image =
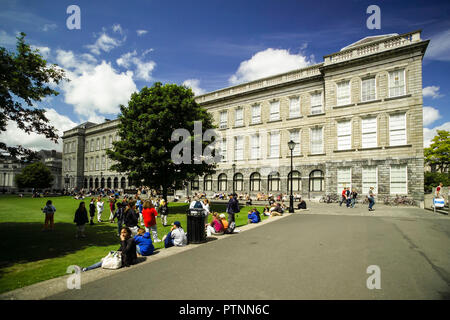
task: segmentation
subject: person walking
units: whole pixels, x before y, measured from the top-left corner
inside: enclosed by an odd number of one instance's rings
[[[370,187],[368,194],[369,206],[369,211],[374,211],[373,207],[375,203],[375,201],[374,196],[375,196],[373,192],[374,187]]]
[[[346,207],[349,208],[350,208],[351,200],[351,194],[350,187],[347,187],[346,192]]]
[[[352,189],[351,198],[351,208],[354,208],[355,207],[356,199],[358,194],[355,188]]]
[[[144,205],[142,213],[143,218],[146,232],[150,232],[151,231],[153,238],[153,242],[157,243],[162,241],[158,238],[157,230],[156,217],[158,213],[154,207],[153,203],[149,200],[144,201]]]
[[[136,202],[130,201],[125,211],[124,222],[126,226],[126,227],[130,229],[133,235],[133,236],[137,234],[138,228],[138,221],[139,217],[137,212],[136,214],[135,203]]]
[[[339,205],[342,206],[342,203],[347,200],[347,190],[344,186],[344,188],[341,194],[342,197]]]
[[[95,201],[95,198],[91,198],[91,200],[89,206],[90,221],[90,225],[92,225],[95,223],[93,222],[94,218],[96,209]]]
[[[229,228],[234,228],[235,224],[235,214],[240,212],[239,204],[236,194],[230,194],[229,197],[229,201],[227,205],[226,211],[228,215]]]
[[[97,216],[98,222],[102,222],[102,220],[101,219],[104,208],[104,203],[101,197],[102,196],[98,196],[96,204],[97,210]]]
[[[117,236],[120,236],[121,229],[124,222],[125,212],[126,205],[124,203],[120,202],[118,203],[117,204],[117,208],[113,217],[112,221],[114,221],[115,218],[117,218],[118,231]]]
[[[440,183],[437,187],[435,193],[435,198],[443,198],[442,194],[442,190],[443,184],[441,181]]]
[[[56,210],[56,208],[52,205],[52,201],[50,200],[49,199],[46,203],[46,206],[42,209],[41,209],[45,214],[45,218],[44,225],[42,231],[47,231],[50,224],[50,230],[53,231],[54,227],[54,214]]]
[[[114,222],[114,218],[116,202],[117,201],[114,195],[112,194],[111,194],[109,199],[110,215],[109,219],[112,224]]]
[[[75,213],[74,219],[74,223],[76,223],[77,227],[76,239],[80,237],[84,238],[86,237],[84,233],[85,229],[85,224],[89,222],[87,211],[85,207],[85,202],[80,202],[79,206]]]
[[[160,203],[159,209],[159,213],[161,216],[161,221],[164,227],[167,226],[167,217],[169,212],[168,208],[167,203],[163,198]]]

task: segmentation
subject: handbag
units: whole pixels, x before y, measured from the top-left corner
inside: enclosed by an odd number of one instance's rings
[[[119,251],[111,251],[102,261],[102,266],[100,266],[104,269],[117,269],[121,268],[122,264],[122,258],[121,254],[123,254]]]

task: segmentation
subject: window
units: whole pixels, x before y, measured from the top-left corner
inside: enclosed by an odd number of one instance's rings
[[[300,98],[298,97],[294,97],[296,98],[290,98],[290,105],[289,114],[290,118],[293,118],[300,117]]]
[[[323,112],[322,107],[322,92],[318,93],[311,94],[311,114],[319,114]]]
[[[222,162],[226,162],[227,160],[227,143],[226,139],[224,139],[221,141],[221,145],[220,149],[221,151],[220,150],[222,157]]]
[[[274,101],[270,103],[270,121],[275,121],[280,119],[280,105],[279,101]]]
[[[378,193],[377,184],[377,167],[375,166],[369,166],[367,167],[363,167],[362,170],[362,194],[364,195],[368,194],[370,187],[374,187],[374,191],[372,191],[376,194]]]
[[[72,162],[70,157],[68,160],[68,171],[71,171],[72,169]]]
[[[102,149],[106,149],[106,137],[103,137],[102,140]]]
[[[351,149],[352,144],[351,143],[351,131],[352,127],[351,124],[351,120],[346,120],[348,121],[342,121],[337,123],[337,134],[338,150],[346,150]]]
[[[311,154],[319,154],[323,153],[323,138],[322,140],[323,132],[322,127],[318,127],[320,128],[311,128]]]
[[[279,132],[273,132],[275,133],[270,133],[270,152],[269,157],[274,158],[278,158],[280,155],[280,136]]]
[[[235,160],[244,160],[244,141],[243,136],[239,136],[241,137],[235,137]]]
[[[96,145],[96,150],[100,150],[100,140],[101,139],[97,138]]]
[[[235,110],[235,125],[236,127],[245,125],[244,124],[243,121],[243,108],[239,108]]]
[[[92,139],[90,143],[90,150],[91,152],[94,151],[94,143],[95,143],[93,139]]]
[[[85,163],[84,161],[85,166],[84,164],[84,170],[87,171],[88,169],[88,158],[85,158]]]
[[[259,134],[256,134],[251,136],[251,159],[255,160],[260,158],[260,138]]]
[[[108,140],[108,144],[109,148],[112,148],[113,145],[112,144],[113,140],[111,139],[113,139],[111,135],[110,135]]]
[[[291,182],[291,175],[292,177],[292,190],[293,192],[297,191],[301,191],[301,177],[300,172],[296,171],[291,172],[288,175],[288,181],[287,179],[288,187],[288,192],[290,192]]]
[[[91,158],[90,161],[90,171],[93,171],[94,169],[94,158]]]
[[[389,131],[390,145],[393,146],[401,145],[405,145],[407,141],[406,136],[406,114],[405,113],[403,114],[390,115],[389,118]]]
[[[99,169],[99,159],[100,158],[96,157],[95,162],[95,170],[98,171]]]
[[[268,187],[269,191],[280,191],[280,177],[278,172],[274,172],[276,173],[269,174],[268,179]]]
[[[89,141],[86,141],[85,148],[85,152],[88,152],[89,150]]]
[[[105,170],[106,168],[106,158],[104,154],[102,157],[102,170]]]
[[[350,96],[350,81],[342,81],[337,84],[337,104],[338,106],[347,105],[351,103]]]
[[[373,117],[369,118],[363,118],[362,121],[362,148],[370,148],[377,147],[377,119],[376,117]]]
[[[210,175],[206,175],[204,178],[204,190],[207,191],[212,191],[212,176]]]
[[[362,102],[374,100],[376,99],[376,86],[375,77],[372,78],[362,79],[361,94],[361,98]]]
[[[221,191],[226,191],[227,189],[227,178],[226,174],[223,173],[218,176],[218,190]]]
[[[407,194],[407,166],[405,165],[391,165],[390,172],[390,194]]]
[[[339,194],[344,188],[350,187],[351,190],[351,169],[350,167],[348,168],[339,168],[337,171],[337,190]]]
[[[310,181],[309,185],[311,193],[312,192],[318,192],[323,191],[323,181],[324,179],[323,174],[321,170],[315,170],[311,172],[309,177]]]
[[[243,175],[240,173],[236,173],[233,180],[235,191],[243,191]]]
[[[405,70],[403,69],[401,70],[397,70],[389,72],[389,97],[394,97],[401,96],[406,94],[405,79]]]
[[[260,174],[256,172],[254,173],[252,173],[250,177],[250,190],[253,191],[260,191],[261,183],[261,181]]]
[[[195,178],[193,178],[195,179],[191,181],[191,190],[199,190],[199,178],[197,177]]]
[[[75,152],[76,150],[76,142],[72,142],[72,152]]]
[[[290,140],[294,141],[295,142],[295,146],[293,150],[293,155],[295,156],[300,155],[300,132],[299,130],[295,130],[290,132]]]
[[[252,124],[262,123],[261,122],[261,110],[260,105],[255,105],[253,106],[252,107]]]
[[[223,128],[227,128],[228,125],[227,120],[227,111],[223,111],[221,112],[220,113],[220,126],[221,130]]]

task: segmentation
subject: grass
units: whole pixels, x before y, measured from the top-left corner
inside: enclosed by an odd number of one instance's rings
[[[117,250],[119,246],[119,239],[117,235],[117,223],[96,223],[92,226],[86,225],[86,239],[75,239],[76,227],[73,221],[75,211],[78,206],[79,201],[69,197],[35,198],[20,198],[16,196],[0,196],[0,231],[2,238],[0,245],[0,293],[8,291],[60,276],[65,275],[68,266],[73,265],[87,266],[99,261],[111,250]],[[168,224],[178,220],[186,230],[186,211],[189,204],[181,203],[169,203]],[[55,229],[51,232],[41,232],[45,216],[41,210],[48,199],[51,199],[56,209],[55,218]],[[247,213],[252,207],[242,207],[240,213],[236,215],[236,225],[239,227],[247,224]],[[170,231],[170,226],[163,227],[158,215],[157,222],[158,235],[160,239]],[[213,204],[211,209],[220,213],[225,213],[226,204]],[[109,205],[105,200],[105,209],[102,216],[104,221],[108,219],[110,214]],[[164,250],[164,243],[154,243],[156,250]],[[85,198],[85,202],[88,208],[90,198]],[[262,212],[263,207],[256,207]],[[262,214],[262,219],[266,218]]]

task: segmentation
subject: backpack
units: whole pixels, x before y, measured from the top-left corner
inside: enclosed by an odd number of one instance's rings
[[[233,232],[235,228],[235,222],[233,222],[235,221],[231,222],[227,229],[227,233],[233,233]]]
[[[203,207],[202,203],[200,201],[196,201],[196,202],[193,208],[198,208],[202,209]]]

